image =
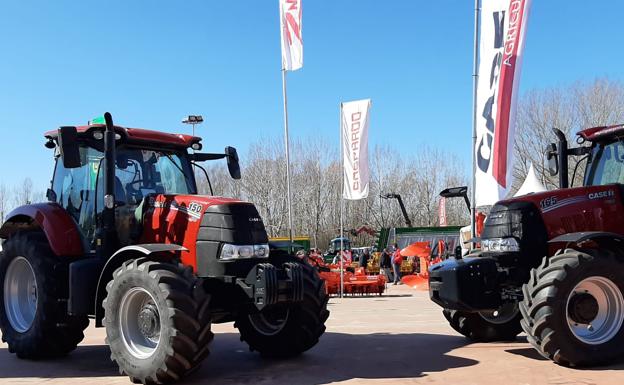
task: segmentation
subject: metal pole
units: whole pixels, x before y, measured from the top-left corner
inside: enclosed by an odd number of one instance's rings
[[[290,172],[289,149],[289,141],[288,118],[287,102],[286,81],[286,70],[282,69],[283,97],[284,119],[284,136],[285,146],[286,168],[287,196],[288,215],[289,231],[289,236],[290,244],[289,248],[291,252],[293,251],[292,247],[293,239],[293,227],[292,210],[291,193]]]
[[[478,80],[479,50],[480,13],[480,0],[475,0],[474,33],[474,46],[473,69],[473,107],[472,111],[473,115],[472,124],[472,173],[471,212],[471,238],[476,238],[476,223],[475,219],[476,211],[476,152],[477,132],[476,128],[477,124],[477,92]]]
[[[340,108],[340,152],[341,166],[343,173],[341,180],[340,207],[340,248],[339,252],[340,266],[340,298],[343,298],[344,288],[344,264],[343,260],[344,238],[343,234],[344,224],[343,225],[344,208],[344,153],[342,125],[342,102]]]

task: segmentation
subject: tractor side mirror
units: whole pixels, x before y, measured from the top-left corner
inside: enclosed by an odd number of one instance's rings
[[[461,186],[457,187],[454,187],[448,188],[440,192],[439,195],[442,197],[448,198],[461,197],[467,196],[467,190],[468,192],[467,186]]]
[[[545,153],[547,161],[548,170],[551,176],[556,176],[559,171],[559,165],[557,147],[555,143],[552,143],[547,146]]]
[[[462,247],[460,246],[456,246],[454,252],[454,258],[457,259],[457,260],[462,259]]]
[[[233,179],[241,179],[241,172],[239,163],[239,159],[236,148],[228,146],[225,149],[225,153],[227,157],[227,163],[228,169],[230,174]]]
[[[77,131],[76,127],[70,126],[59,127],[58,134],[58,140],[61,158],[63,162],[63,166],[68,169],[81,167],[80,153],[77,138]]]

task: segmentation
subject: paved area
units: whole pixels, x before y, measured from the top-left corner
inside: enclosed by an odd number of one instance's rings
[[[334,299],[330,301],[331,314],[327,327],[327,332],[315,348],[298,358],[286,361],[264,360],[249,351],[239,338],[232,324],[216,325],[212,354],[197,373],[187,379],[183,384],[324,384],[333,383],[356,384],[492,384],[500,385],[549,384],[581,384],[620,385],[624,383],[624,362],[611,366],[588,370],[574,370],[561,367],[539,357],[522,336],[514,343],[472,344],[449,328],[438,307],[429,301],[426,292],[419,292],[403,286],[390,287],[389,295],[381,297]],[[89,328],[84,343],[69,357],[53,361],[36,362],[20,360],[8,353],[6,345],[0,345],[0,384],[131,384],[126,378],[118,375],[116,367],[111,364],[102,329]]]

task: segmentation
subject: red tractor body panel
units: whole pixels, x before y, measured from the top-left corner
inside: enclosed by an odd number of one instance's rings
[[[74,221],[66,211],[56,203],[37,203],[18,207],[9,214],[5,222],[0,229],[0,237],[5,238],[9,237],[12,233],[22,228],[20,224],[34,222],[44,232],[55,255],[59,256],[74,257],[79,257],[84,254],[80,234]]]
[[[620,214],[624,212],[622,195],[619,185],[590,186],[556,190],[523,196],[499,202],[504,205],[516,201],[532,202],[540,211],[548,233],[548,239],[552,239],[560,235],[568,233],[587,231],[601,231],[624,234],[624,218]]]
[[[624,134],[624,125],[619,125],[603,126],[588,128],[578,132],[578,133],[583,139],[591,141],[597,141],[606,138],[613,138]]]
[[[190,147],[193,143],[201,141],[201,138],[189,135],[168,133],[144,129],[138,128],[127,128],[118,126],[114,126],[116,132],[126,136],[128,142],[138,142],[155,144],[162,144],[168,146]],[[106,126],[95,124],[97,125],[77,126],[76,129],[79,134],[84,134],[91,130],[104,130]],[[53,130],[44,133],[45,138],[55,138],[59,135],[57,130]]]
[[[197,238],[204,211],[210,206],[224,204],[248,203],[235,199],[220,197],[196,195],[161,195],[156,196],[148,202],[148,207],[145,211],[143,222],[143,232],[139,243],[156,243],[175,244],[183,246],[188,250],[181,253],[182,262],[196,270],[197,266],[196,257],[196,246]]]

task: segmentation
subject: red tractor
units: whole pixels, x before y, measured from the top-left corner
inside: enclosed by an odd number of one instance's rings
[[[547,154],[551,175],[559,174],[560,189],[522,196],[496,203],[485,220],[480,239],[481,248],[462,258],[461,253],[455,258],[432,267],[430,273],[430,298],[444,308],[443,312],[452,327],[460,333],[476,341],[513,340],[524,329],[528,340],[541,355],[562,365],[573,366],[605,364],[624,356],[624,143],[624,125],[585,129],[579,132],[579,143],[588,145],[569,149],[564,133],[555,129],[559,142],[548,147]],[[568,156],[581,157],[575,168],[575,174],[582,159],[587,159],[583,187],[568,187]]]
[[[237,151],[228,146],[223,154],[199,153],[202,138],[114,126],[107,112],[104,124],[62,128],[45,133],[47,147],[55,150],[56,165],[47,203],[25,205],[14,210],[0,229],[0,237],[5,240],[0,258],[0,329],[10,351],[21,358],[38,359],[65,355],[76,348],[91,317],[97,327],[105,327],[111,358],[133,382],[162,383],[175,381],[195,370],[208,354],[208,346],[213,337],[211,323],[233,322],[250,349],[270,357],[288,357],[302,353],[315,345],[325,330],[324,324],[329,315],[324,285],[314,268],[283,252],[270,250],[264,224],[253,204],[229,198],[198,195],[193,167],[202,168],[196,162],[226,158],[231,177],[240,178]]]

